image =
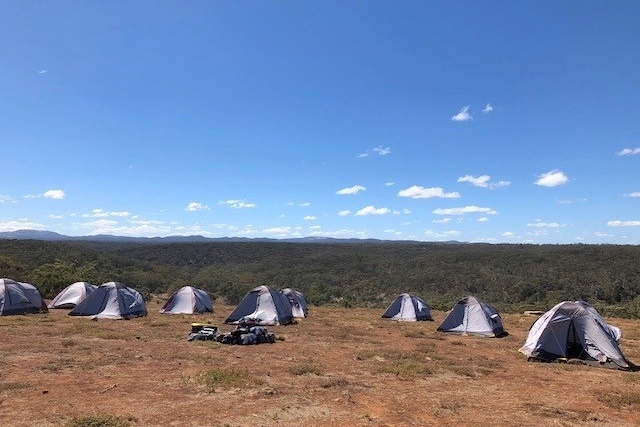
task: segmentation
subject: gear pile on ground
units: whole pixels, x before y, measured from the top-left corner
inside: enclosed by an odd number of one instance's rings
[[[224,344],[249,345],[267,343],[274,343],[276,339],[275,335],[267,330],[267,328],[263,326],[254,325],[252,321],[242,319],[236,329],[227,333],[218,333],[218,328],[214,326],[210,326],[197,324],[192,324],[192,331],[188,338],[188,341],[215,341]]]

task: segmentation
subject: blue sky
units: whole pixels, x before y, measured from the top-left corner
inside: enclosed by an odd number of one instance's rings
[[[0,3],[0,145],[5,173],[0,185],[0,232],[22,229],[49,230],[68,235],[172,236],[186,235],[288,238],[312,236],[405,240],[510,243],[597,243],[640,244],[640,7],[637,1],[604,2],[402,1],[85,1],[6,1]]]

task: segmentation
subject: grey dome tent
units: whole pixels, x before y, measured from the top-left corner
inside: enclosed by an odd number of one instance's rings
[[[497,337],[506,335],[502,323],[500,316],[496,310],[488,304],[473,296],[469,296],[460,300],[449,313],[442,323],[437,329],[437,331],[455,334],[474,335],[488,337]]]
[[[246,294],[242,301],[238,305],[225,321],[226,324],[232,324],[239,323],[244,318],[258,325],[283,325],[292,323],[293,317],[290,303],[284,295],[274,288],[262,285],[255,288]]]
[[[45,303],[36,287],[30,284],[21,282],[6,278],[0,279],[0,315],[11,315],[35,313],[47,312],[48,311]]]
[[[68,313],[72,316],[90,316],[97,319],[103,318],[110,319],[126,319],[145,316],[147,315],[147,309],[142,295],[136,290],[117,282],[108,282],[97,287],[92,293]]]
[[[87,282],[76,282],[68,286],[58,293],[51,302],[48,307],[52,309],[72,308],[82,301],[92,292],[98,287]]]
[[[381,318],[386,318],[397,321],[423,321],[432,320],[428,305],[421,299],[408,293],[403,293],[396,297],[383,314]]]
[[[213,312],[213,305],[210,296],[204,291],[191,286],[184,286],[173,293],[164,305],[160,312],[166,314],[191,314],[198,313]]]
[[[631,364],[626,360],[618,345],[618,341],[621,337],[620,329],[606,323],[596,310],[589,304],[583,301],[563,301],[552,308],[535,321],[531,327],[525,343],[518,351],[528,356],[528,360],[559,361],[577,360],[590,364],[627,370],[632,368]]]
[[[301,292],[290,288],[286,288],[281,290],[281,292],[288,300],[291,306],[292,312],[293,317],[298,318],[306,318],[308,315],[308,310],[307,301],[305,295]]]

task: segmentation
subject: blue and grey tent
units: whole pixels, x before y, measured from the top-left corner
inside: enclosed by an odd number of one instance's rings
[[[469,296],[460,300],[449,313],[442,323],[437,329],[437,331],[454,334],[483,336],[488,337],[499,337],[505,335],[501,318],[498,312],[490,305],[473,296]]]
[[[242,319],[256,325],[285,325],[293,322],[293,316],[290,303],[286,297],[279,291],[271,287],[262,285],[255,288],[246,294],[242,300],[225,321],[228,324],[236,324]]]
[[[11,315],[48,312],[47,307],[38,289],[33,285],[6,278],[0,279],[0,315]]]
[[[90,316],[96,319],[104,318],[109,319],[127,319],[137,317],[142,317],[147,315],[147,309],[142,295],[136,290],[117,282],[109,282],[99,286],[88,296],[73,309],[68,314],[72,316]]]
[[[87,297],[92,292],[97,288],[96,286],[86,282],[76,282],[68,286],[58,293],[51,302],[48,307],[54,309],[73,308]]]
[[[518,351],[528,356],[528,360],[555,361],[580,361],[598,366],[611,367],[626,370],[636,368],[624,356],[618,344],[621,334],[620,329],[606,323],[593,306],[583,301],[565,301],[558,304],[544,314],[533,323],[525,343]]]
[[[203,290],[190,286],[184,286],[172,294],[163,307],[159,312],[166,314],[191,314],[198,313],[213,312],[213,305],[210,296]]]
[[[308,315],[308,308],[307,301],[305,296],[302,292],[289,288],[281,289],[281,293],[287,298],[290,303],[293,317],[300,318],[306,318]]]
[[[430,310],[426,302],[419,298],[408,293],[403,293],[398,296],[388,307],[381,317],[397,321],[422,321],[433,320],[430,314]]]

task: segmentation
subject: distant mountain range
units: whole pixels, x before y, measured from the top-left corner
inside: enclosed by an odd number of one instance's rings
[[[398,243],[425,243],[414,241],[397,241],[374,239],[359,239],[355,238],[343,239],[324,237],[310,237],[283,239],[234,237],[208,238],[200,235],[186,236],[150,237],[135,237],[104,235],[80,236],[67,236],[52,231],[32,230],[18,230],[10,232],[0,232],[0,239],[58,241],[87,241],[120,242],[161,243],[181,243],[204,242],[277,242],[304,243],[387,243],[391,242]],[[437,243],[458,244],[463,243],[458,241],[439,242]]]

